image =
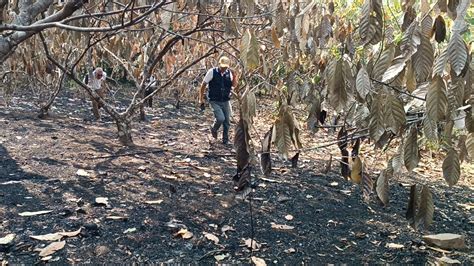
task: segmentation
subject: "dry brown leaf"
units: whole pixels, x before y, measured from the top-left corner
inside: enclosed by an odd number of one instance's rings
[[[387,205],[389,202],[389,185],[390,171],[385,170],[380,173],[380,174],[377,180],[376,186],[376,190],[378,198],[379,198],[384,205]]]
[[[286,249],[284,252],[289,254],[294,253],[297,251],[293,248],[288,248],[290,249]]]
[[[224,225],[221,229],[222,232],[224,233],[228,231],[234,231],[236,230],[232,227],[228,225]]]
[[[387,246],[388,248],[395,249],[400,249],[404,248],[404,245],[395,243],[388,243]]]
[[[424,230],[427,230],[429,226],[432,222],[433,221],[434,209],[434,205],[431,191],[427,185],[423,185],[421,191],[419,206],[419,208],[418,212],[416,216],[416,225],[423,225]]]
[[[82,169],[78,169],[76,173],[76,175],[85,177],[89,177],[90,176],[89,172],[86,172],[88,171]]]
[[[243,239],[244,241],[245,246],[250,249],[254,250],[258,250],[261,246],[261,244],[260,244],[256,241],[249,238],[247,239]]]
[[[416,128],[417,127],[412,127],[405,140],[404,149],[403,147],[404,152],[404,156],[403,157],[405,166],[410,173],[416,166],[417,168],[420,158],[420,156],[418,142],[418,132]]]
[[[77,229],[79,230],[68,232],[59,232],[57,233],[63,236],[69,237],[73,237],[79,235],[81,231],[81,228]]]
[[[461,173],[460,163],[459,156],[455,149],[451,148],[442,164],[443,176],[449,186],[451,186],[455,185],[458,181],[460,177]]]
[[[146,201],[147,204],[152,204],[150,205],[156,204],[160,204],[164,201],[162,200],[149,200],[151,201]]]
[[[11,233],[12,234],[8,234],[4,237],[0,238],[0,245],[7,245],[13,241],[16,236],[15,234]]]
[[[253,263],[257,266],[265,266],[267,265],[265,261],[263,259],[253,256],[252,255],[251,259]]]
[[[184,239],[189,239],[193,237],[193,233],[189,231],[188,230],[183,228],[184,229],[180,229],[175,235],[175,237],[180,236]]]
[[[128,219],[129,218],[125,216],[111,215],[112,216],[107,216],[106,219],[109,220],[122,220],[124,221]]]
[[[47,214],[52,212],[52,210],[47,210],[43,211],[29,212],[24,212],[18,214],[21,216],[26,217],[40,215]]]
[[[66,242],[65,241],[62,241],[58,242],[54,242],[50,244],[44,248],[40,250],[39,256],[44,257],[51,255],[60,250],[64,248]]]
[[[97,197],[95,200],[95,202],[96,204],[100,204],[108,206],[109,205],[108,198],[106,197]]]
[[[30,236],[30,238],[42,241],[56,241],[61,240],[63,236],[57,233],[49,233],[51,234],[39,235],[34,235]]]
[[[295,228],[292,226],[281,224],[279,224],[271,223],[271,228],[279,230],[291,230]]]
[[[219,242],[219,238],[213,234],[209,233],[203,232],[204,236],[209,240],[215,242],[213,243],[217,245]]]
[[[214,256],[215,260],[219,262],[223,260],[228,257],[229,257],[229,254],[219,254],[221,255],[216,255]]]
[[[362,178],[362,162],[358,155],[353,160],[351,172],[351,180],[355,183],[359,184],[361,182]]]

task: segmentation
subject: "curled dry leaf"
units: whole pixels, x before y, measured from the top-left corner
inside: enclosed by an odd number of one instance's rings
[[[46,210],[42,211],[28,212],[24,212],[18,214],[21,216],[26,217],[40,215],[47,214],[52,212],[52,210]]]
[[[66,242],[65,241],[62,241],[58,242],[54,242],[50,244],[44,248],[40,250],[39,256],[44,257],[46,257],[53,254],[59,250],[63,249],[65,245]]]
[[[251,259],[253,263],[257,266],[265,266],[267,265],[265,261],[265,260],[262,259],[254,256],[252,256]]]
[[[193,237],[193,233],[184,228],[180,229],[175,235],[175,237],[178,237],[179,236],[183,238],[184,239],[189,239]]]
[[[213,242],[217,245],[219,242],[219,238],[213,234],[209,233],[203,232],[204,236],[209,240]]]
[[[10,234],[8,234],[4,237],[0,238],[0,245],[7,245],[9,244],[15,239],[16,235],[12,233]]]

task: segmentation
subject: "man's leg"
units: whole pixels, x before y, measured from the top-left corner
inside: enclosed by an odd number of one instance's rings
[[[222,124],[223,124],[225,120],[225,116],[221,104],[217,102],[211,101],[210,104],[214,114],[215,119],[214,123],[211,128],[211,132],[214,138],[217,138],[217,132]]]
[[[230,102],[228,101],[222,103],[222,108],[224,116],[223,129],[223,143],[226,144],[229,142],[229,135],[230,121],[231,109]]]
[[[97,120],[100,119],[99,106],[97,102],[94,98],[91,97],[92,105],[92,109],[94,116]]]

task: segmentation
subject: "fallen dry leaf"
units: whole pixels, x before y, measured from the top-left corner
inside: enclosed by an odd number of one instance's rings
[[[402,249],[404,246],[405,245],[393,243],[389,243],[386,245],[388,248],[395,249]]]
[[[47,214],[52,212],[52,210],[46,210],[42,211],[30,212],[24,212],[18,214],[21,216],[26,217],[40,215]]]
[[[64,237],[72,237],[76,236],[81,232],[81,228],[78,229],[78,230],[70,232],[60,232],[52,233],[41,235],[34,235],[30,236],[30,238],[42,241],[58,241],[62,239]]]
[[[66,242],[65,241],[61,241],[59,242],[54,242],[50,244],[44,248],[40,250],[39,256],[44,257],[46,257],[55,253],[55,252],[64,248]]]
[[[54,257],[52,256],[47,256],[42,258],[41,257],[41,261],[48,261],[52,259]]]
[[[16,236],[15,234],[9,234],[4,237],[0,238],[0,245],[7,245],[11,242],[13,241]]]
[[[253,256],[252,255],[251,259],[253,263],[257,266],[265,266],[267,265],[265,261],[263,259]]]
[[[146,201],[147,204],[152,204],[150,205],[156,204],[160,204],[164,201],[162,200],[149,200],[151,201]]]
[[[218,260],[218,262],[223,260],[229,256],[229,254],[221,254],[219,255],[215,255],[214,257],[217,262]]]
[[[136,232],[137,230],[135,227],[133,228],[129,228],[123,231],[124,234]]]
[[[59,232],[57,233],[63,236],[69,237],[73,237],[79,235],[81,231],[81,228],[77,229],[79,230],[69,232],[63,231],[65,232]]]
[[[283,252],[288,253],[291,254],[289,253],[294,253],[297,251],[293,248],[288,248],[290,249],[287,249]]]
[[[78,169],[76,173],[76,175],[85,177],[89,177],[90,175],[88,172],[82,169]]]
[[[42,241],[56,241],[61,240],[63,236],[57,233],[49,233],[51,234],[37,235],[31,235],[30,238]]]
[[[188,230],[183,228],[184,229],[180,229],[175,235],[175,237],[180,236],[184,239],[189,239],[193,237],[193,233],[189,231]]]
[[[250,238],[246,239],[243,239],[246,247],[250,249],[250,248],[254,250],[258,250],[261,246],[262,245],[258,243],[258,242],[254,240],[252,242],[252,239]]]
[[[124,220],[122,221],[128,220],[128,217],[124,216],[107,216],[106,219],[109,220]]]
[[[472,209],[474,209],[474,204],[470,203],[465,204],[463,203],[458,203],[457,205],[464,208],[469,211]]]
[[[281,224],[279,224],[271,223],[271,228],[281,230],[291,230],[295,228],[292,226]]]
[[[221,229],[222,232],[224,233],[228,231],[234,231],[236,230],[232,227],[228,225],[224,225]]]
[[[216,236],[210,233],[203,232],[204,236],[209,240],[215,242],[213,243],[217,245],[219,242],[219,238]]]
[[[106,197],[98,197],[95,199],[95,203],[100,205],[104,205],[108,206],[109,205],[108,198]]]
[[[285,219],[289,221],[293,220],[295,218],[291,215],[289,214],[285,216]]]

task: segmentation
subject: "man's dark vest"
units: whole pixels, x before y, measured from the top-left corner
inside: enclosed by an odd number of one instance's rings
[[[226,70],[222,76],[218,68],[214,68],[213,71],[213,77],[211,81],[209,83],[209,91],[208,95],[210,101],[217,101],[222,102],[231,100],[230,99],[230,97],[232,82],[230,74],[230,70]]]

